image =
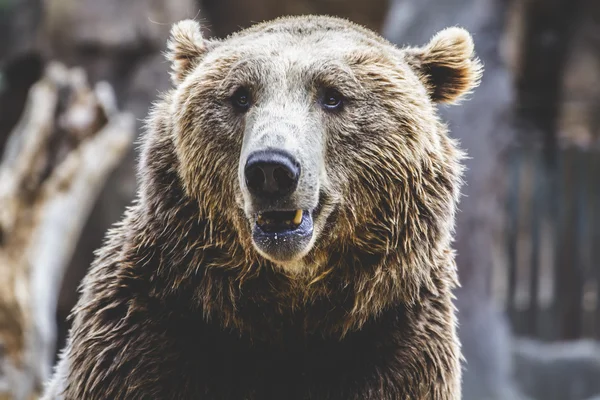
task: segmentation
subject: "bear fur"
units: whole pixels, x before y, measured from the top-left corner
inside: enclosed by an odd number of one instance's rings
[[[449,28],[437,34],[425,47],[399,49],[369,30],[337,18],[308,16],[279,19],[254,26],[222,40],[206,40],[193,20],[175,24],[168,47],[174,89],[163,95],[151,110],[142,144],[138,198],[108,236],[82,285],[82,295],[73,312],[73,327],[43,399],[248,399],[441,400],[461,398],[461,361],[452,291],[458,285],[451,241],[461,178],[461,152],[436,113],[436,103],[455,103],[477,85],[482,71],[469,34],[461,28]],[[292,125],[294,143],[319,160],[319,195],[315,215],[314,238],[307,251],[292,262],[280,262],[262,254],[254,245],[238,172],[247,129],[259,113],[279,128]],[[239,84],[255,85],[256,110],[242,114],[233,110],[228,99]],[[337,87],[347,101],[341,110],[326,113],[313,99],[322,85]],[[270,91],[274,93],[268,107],[260,105]],[[290,109],[291,101],[301,105]]]

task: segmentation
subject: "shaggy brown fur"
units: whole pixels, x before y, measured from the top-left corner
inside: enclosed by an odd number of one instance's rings
[[[451,291],[457,282],[451,240],[461,172],[460,151],[437,116],[434,101],[453,102],[477,85],[481,68],[474,56],[471,37],[456,27],[441,32],[423,49],[398,49],[374,33],[343,20],[324,17],[283,18],[258,25],[217,43],[201,39],[198,24],[188,21],[175,25],[169,47],[175,87],[154,106],[143,143],[138,199],[110,234],[85,280],[69,340],[45,398],[92,399],[460,399],[460,356]],[[306,102],[306,115],[324,136],[322,159],[326,174],[321,183],[315,223],[315,242],[305,256],[294,265],[274,263],[258,253],[253,244],[237,173],[246,117],[232,111],[227,99],[239,84],[252,84],[258,97],[278,80],[273,76],[293,76],[292,81],[304,84],[309,99],[319,85],[331,85],[343,92],[349,103],[337,114],[323,114],[312,101]]]

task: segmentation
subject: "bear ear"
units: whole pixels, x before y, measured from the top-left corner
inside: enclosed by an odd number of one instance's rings
[[[197,64],[201,59],[207,50],[207,44],[205,40],[202,36],[199,23],[193,20],[183,20],[173,25],[167,45],[167,50],[166,57],[171,63],[172,72],[170,74],[172,82],[176,85],[182,82],[185,77]]]
[[[451,27],[437,33],[426,46],[419,48],[406,50],[406,60],[417,72],[427,87],[433,101],[441,103],[455,103],[463,96],[479,85],[483,70],[481,62],[475,57],[472,37],[466,30],[456,27]]]

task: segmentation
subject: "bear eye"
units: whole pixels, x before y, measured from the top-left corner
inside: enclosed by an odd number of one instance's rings
[[[244,87],[241,87],[236,90],[231,98],[232,105],[237,109],[241,111],[246,111],[249,109],[251,102],[251,97],[248,89]]]
[[[321,105],[328,110],[338,110],[342,108],[344,102],[344,98],[337,90],[330,88],[326,88],[322,93],[320,100]]]

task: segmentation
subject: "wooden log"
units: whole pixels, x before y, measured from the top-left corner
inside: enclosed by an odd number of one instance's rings
[[[66,68],[59,64],[53,63],[48,66],[42,79],[32,87],[23,116],[9,137],[0,166],[0,283],[0,398],[27,399],[38,393],[49,376],[54,358],[56,330],[55,323],[56,304],[64,272],[91,209],[108,175],[117,165],[131,145],[135,131],[135,120],[131,114],[117,112],[113,92],[108,84],[100,83],[91,89],[82,70]]]

